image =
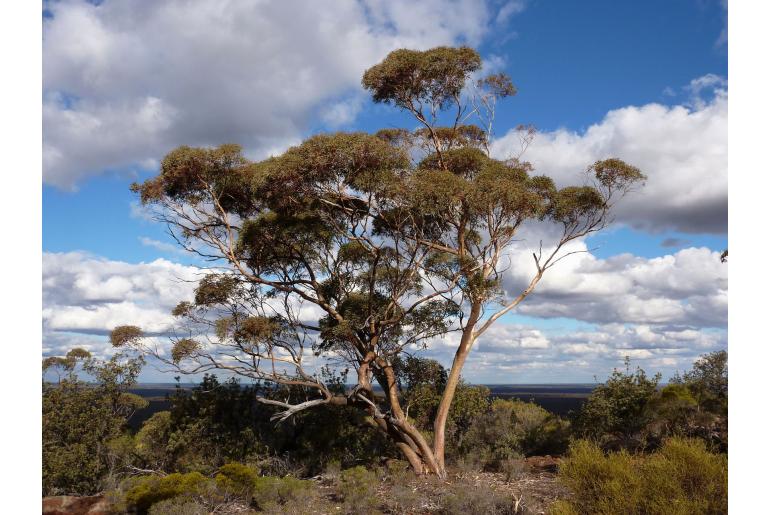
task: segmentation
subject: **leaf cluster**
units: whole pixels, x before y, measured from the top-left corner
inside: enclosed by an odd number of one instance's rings
[[[468,47],[453,48],[449,47],[437,47],[426,51],[419,51],[403,49],[393,51],[379,64],[372,67],[365,72],[362,81],[364,88],[371,91],[373,100],[380,103],[389,103],[405,109],[412,107],[415,100],[443,107],[460,95],[469,75],[481,68],[481,58],[476,51]]]

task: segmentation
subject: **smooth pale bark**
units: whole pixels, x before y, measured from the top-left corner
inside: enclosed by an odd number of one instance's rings
[[[388,417],[387,422],[393,429],[387,432],[394,438],[399,448],[412,465],[416,473],[420,474],[428,472],[440,475],[441,468],[435,458],[435,454],[419,429],[409,422],[400,404],[398,397],[398,388],[395,373],[391,365],[379,357],[377,364],[383,372],[384,378],[379,379],[380,384],[387,396],[392,415]],[[419,457],[421,466],[417,467],[413,461],[415,457],[412,453]],[[407,446],[398,445],[399,440]]]
[[[481,311],[481,302],[476,302],[472,305],[467,324],[463,331],[460,343],[456,352],[434,423],[434,443],[433,448],[438,468],[438,475],[442,478],[446,478],[445,459],[445,430],[450,407],[459,381],[462,368],[475,340],[474,328],[479,319]]]

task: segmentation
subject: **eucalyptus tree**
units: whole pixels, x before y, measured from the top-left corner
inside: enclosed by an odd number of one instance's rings
[[[212,270],[199,281],[193,302],[182,302],[174,309],[185,335],[173,339],[170,351],[144,337],[138,327],[122,326],[113,333],[113,344],[138,348],[185,374],[221,370],[307,392],[301,400],[260,399],[279,408],[278,421],[321,404],[356,406],[369,413],[374,426],[388,434],[417,472],[446,476],[444,457],[446,421],[465,361],[475,342],[501,317],[530,295],[547,270],[568,254],[565,244],[606,227],[613,203],[644,178],[639,170],[615,158],[591,164],[586,184],[558,189],[550,177],[534,175],[533,166],[518,159],[494,160],[489,153],[496,102],[517,92],[508,77],[499,73],[473,81],[482,68],[479,54],[472,49],[440,47],[425,51],[397,50],[365,72],[362,83],[376,102],[393,105],[413,116],[418,128],[315,135],[279,156],[252,163],[235,144],[212,148],[177,147],[163,159],[159,175],[133,187],[183,248],[211,262]],[[408,418],[394,365],[399,355],[446,336],[452,330],[461,336],[435,419],[432,442]],[[506,257],[521,226],[529,220],[557,225],[561,236],[544,251],[542,245],[533,253],[535,271],[527,288],[510,298],[501,289]],[[318,371],[319,364],[336,362],[355,371],[356,386],[344,392],[328,387]]]

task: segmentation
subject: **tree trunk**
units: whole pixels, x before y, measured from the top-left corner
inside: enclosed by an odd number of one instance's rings
[[[434,442],[433,449],[438,469],[438,476],[442,479],[446,477],[445,458],[445,434],[447,418],[460,376],[462,368],[475,340],[474,329],[481,313],[481,302],[473,302],[467,323],[463,331],[461,339],[454,359],[434,422]]]
[[[389,432],[392,439],[394,439],[398,448],[409,462],[415,473],[419,475],[426,474],[434,474],[442,478],[441,471],[437,463],[433,449],[431,449],[421,432],[407,421],[397,421],[393,420],[389,422],[396,431]]]

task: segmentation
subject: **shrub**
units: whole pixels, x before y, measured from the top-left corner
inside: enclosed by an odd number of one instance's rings
[[[204,476],[197,472],[184,474],[176,473],[161,477],[157,476],[141,476],[127,480],[125,486],[124,502],[128,511],[135,511],[139,513],[147,513],[151,506],[161,501],[181,496],[191,498],[206,493],[210,486],[210,481]]]
[[[642,478],[634,468],[634,458],[624,450],[606,455],[596,444],[582,440],[576,442],[570,447],[568,459],[562,462],[559,469],[559,480],[574,493],[574,500],[567,506],[558,506],[562,513],[571,513],[569,509],[575,508],[576,513],[613,515],[621,513],[632,514],[640,503],[641,485]]]
[[[250,501],[254,493],[256,484],[260,479],[256,470],[251,467],[237,463],[231,463],[220,467],[219,472],[215,477],[215,481],[218,488],[223,491]]]
[[[290,476],[283,478],[264,476],[266,477],[257,477],[254,482],[253,498],[258,507],[263,509],[277,505],[282,505],[296,501],[305,495],[312,485],[312,482],[298,479]]]
[[[395,459],[386,461],[385,466],[387,478],[394,482],[401,482],[408,479],[412,474],[410,466],[408,462],[404,460],[397,460]]]
[[[340,476],[337,489],[339,494],[344,500],[344,507],[347,512],[355,514],[360,513],[368,513],[374,511],[378,504],[376,493],[378,482],[377,477],[375,473],[362,466],[358,466],[343,471]]]
[[[432,432],[433,422],[446,384],[448,372],[440,363],[435,360],[411,356],[405,358],[399,357],[394,360],[394,368],[403,396],[403,403],[415,425],[425,432]],[[448,440],[453,440],[468,429],[473,420],[488,410],[490,390],[486,387],[470,385],[461,380],[457,386],[448,416],[447,427]]]
[[[173,498],[161,501],[152,505],[147,515],[209,515],[211,511],[207,506],[197,501],[184,498]]]
[[[167,411],[161,411],[154,414],[144,422],[134,439],[134,452],[141,461],[143,466],[155,470],[165,470],[174,458],[174,452],[169,443],[171,439],[172,425],[171,413]]]
[[[67,377],[54,384],[43,381],[42,400],[42,478],[44,496],[65,494],[88,495],[99,492],[111,484],[126,455],[124,446],[109,443],[121,438],[126,422],[135,410],[146,405],[146,401],[126,392],[134,383],[143,363],[142,359],[127,359],[120,353],[105,361],[95,359],[81,349],[72,349],[65,358],[51,357],[43,360],[43,372],[49,374],[60,367]],[[80,381],[74,371],[78,364],[94,379],[95,385]]]
[[[703,355],[693,363],[692,371],[685,372],[683,376],[676,375],[670,382],[684,384],[691,390],[701,406],[709,411],[723,415],[727,415],[728,381],[727,352],[723,350]]]
[[[220,383],[215,376],[206,375],[199,386],[190,391],[179,389],[171,398],[170,414],[159,420],[149,419],[139,433],[148,448],[143,454],[147,459],[163,460],[164,470],[185,471],[198,471],[207,475],[213,474],[222,466],[229,462],[249,462],[267,453],[261,442],[267,440],[270,433],[269,412],[255,400],[255,387],[244,387],[235,379]]]
[[[306,515],[309,513],[333,513],[338,512],[332,504],[320,494],[318,490],[314,488],[307,488],[297,491],[293,497],[282,504],[275,502],[265,504],[260,506],[260,513],[267,515]]]
[[[528,468],[522,459],[508,458],[500,463],[499,469],[504,475],[506,481],[511,482],[519,479],[527,472]]]
[[[626,358],[626,369],[625,373],[615,369],[606,383],[597,387],[583,405],[576,418],[574,426],[577,434],[582,437],[596,439],[606,448],[615,448],[638,449],[644,446],[644,430],[652,420],[650,403],[655,397],[660,373],[649,379],[643,369],[637,368],[635,372],[630,373],[630,362]]]
[[[632,515],[653,515],[718,514],[727,512],[727,463],[725,455],[709,453],[703,441],[693,439],[671,438],[655,454],[632,456],[624,450],[606,455],[596,444],[586,441],[577,441],[571,446],[569,457],[562,464],[559,471],[559,480],[571,490],[574,495],[569,500],[557,502],[552,508],[552,513],[560,515],[581,514],[613,515],[620,513]]]
[[[480,416],[476,417],[466,433],[462,436],[457,453],[457,463],[463,468],[485,468],[500,471],[502,466],[507,461],[520,458],[524,455],[545,454],[561,454],[566,450],[569,432],[569,424],[534,403],[517,400],[496,399],[492,402],[489,410]]]
[[[418,510],[422,505],[422,495],[412,485],[408,484],[399,483],[393,485],[388,494],[386,500],[388,506],[393,513],[409,513]]]
[[[606,450],[620,449],[651,451],[661,446],[665,439],[675,436],[700,438],[707,442],[711,449],[727,452],[727,354],[723,351],[703,355],[693,365],[693,369],[681,376],[677,373],[663,389],[658,389],[659,374],[649,379],[644,371],[638,368],[631,374],[628,359],[625,373],[615,370],[605,384],[598,386],[582,407],[575,420],[574,427],[578,437],[594,439]]]
[[[461,485],[448,495],[443,498],[441,508],[439,512],[443,515],[506,515],[516,513],[513,498],[505,494],[498,492],[493,489],[483,485],[472,485]]]
[[[644,513],[660,513],[683,514],[697,513],[708,514],[727,513],[727,456],[722,454],[713,454],[707,451],[705,443],[701,440],[672,438],[665,443],[661,450],[643,462],[643,473],[648,491],[642,503]]]

